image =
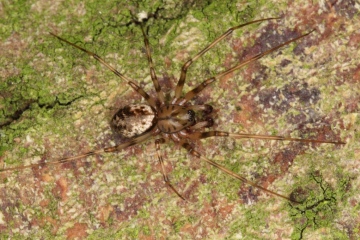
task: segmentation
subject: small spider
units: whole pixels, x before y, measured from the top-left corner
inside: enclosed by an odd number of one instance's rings
[[[180,77],[176,86],[174,96],[167,102],[155,72],[148,40],[143,21],[133,21],[140,26],[143,36],[150,73],[153,84],[156,91],[156,97],[151,96],[146,92],[133,80],[125,76],[111,66],[96,54],[70,42],[60,37],[53,33],[50,34],[62,41],[86,53],[102,64],[129,85],[136,93],[140,95],[146,100],[147,104],[131,104],[120,109],[116,112],[111,121],[111,126],[120,134],[129,140],[116,146],[96,150],[75,156],[48,162],[48,164],[63,163],[102,153],[120,151],[128,147],[138,144],[156,136],[155,143],[157,156],[162,168],[162,174],[166,185],[182,199],[186,199],[173,186],[170,181],[165,170],[163,158],[160,149],[160,145],[165,143],[171,141],[187,150],[189,154],[204,161],[235,178],[243,182],[266,192],[296,203],[297,201],[290,197],[287,197],[263,187],[227,169],[221,165],[207,158],[198,152],[193,143],[196,140],[213,137],[251,138],[260,139],[290,141],[295,141],[307,143],[319,143],[346,144],[341,141],[325,141],[309,139],[303,139],[278,136],[260,135],[236,133],[232,133],[221,131],[204,131],[204,129],[212,127],[214,120],[208,115],[213,111],[213,107],[207,104],[199,105],[192,104],[191,101],[205,88],[222,77],[239,69],[246,65],[259,59],[269,54],[282,47],[300,39],[310,34],[313,30],[305,34],[285,42],[277,46],[250,58],[225,71],[205,80],[199,85],[190,91],[183,95],[183,87],[185,83],[187,70],[193,63],[218,43],[229,35],[235,30],[251,24],[279,19],[280,18],[266,18],[253,21],[231,28],[207,46],[182,66]],[[8,168],[0,170],[1,172],[42,166],[45,163],[39,163],[28,165]]]

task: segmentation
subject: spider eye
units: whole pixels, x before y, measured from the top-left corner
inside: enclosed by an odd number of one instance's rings
[[[190,122],[194,122],[195,120],[195,112],[192,110],[188,110],[187,114],[188,112],[188,121]]]
[[[205,109],[204,111],[203,109],[203,111],[205,115],[209,114],[213,111],[213,107],[211,105],[205,104],[204,103]]]

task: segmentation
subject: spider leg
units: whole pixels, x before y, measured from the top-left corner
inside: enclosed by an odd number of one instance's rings
[[[280,136],[263,135],[247,134],[241,134],[231,133],[220,131],[210,131],[206,132],[195,132],[187,135],[188,139],[196,140],[211,137],[231,137],[239,139],[242,138],[248,138],[257,139],[270,140],[291,141],[295,141],[309,143],[318,143],[339,144],[345,144],[345,142],[339,141],[327,141],[312,139],[307,139],[295,138]]]
[[[248,25],[255,23],[277,19],[280,19],[278,18],[264,18],[266,19],[261,19],[252,21],[247,23],[236,26],[229,29],[219,37],[216,39],[197,54],[192,58],[187,61],[182,67],[180,77],[175,90],[175,101],[181,97],[182,90],[186,79],[186,74],[188,69],[191,65],[194,62],[208,51],[218,43],[232,33],[233,31]]]
[[[239,175],[219,164],[203,156],[198,152],[189,144],[187,142],[183,142],[181,146],[186,149],[189,153],[190,154],[206,162],[222,171],[239,180],[254,187],[264,191],[271,194],[282,198],[295,203],[300,203],[290,198],[273,191],[272,191],[257,184]]]
[[[239,134],[229,133],[228,135],[229,137],[238,138],[249,138],[258,139],[271,140],[290,141],[295,141],[309,143],[319,143],[338,144],[346,144],[345,142],[341,141],[328,141],[324,140],[308,139],[293,138],[289,137],[279,136],[263,135],[245,134]]]
[[[160,145],[161,144],[165,143],[165,139],[164,138],[160,138],[160,139],[155,140],[156,151],[157,153],[158,159],[161,165],[163,177],[165,182],[169,188],[170,187],[181,199],[185,200],[185,198],[174,188],[170,182],[170,181],[166,173],[165,167],[162,155],[161,156]]]
[[[131,79],[122,74],[117,70],[106,62],[99,56],[97,54],[87,50],[75,44],[70,42],[65,39],[60,37],[55,34],[50,32],[50,34],[62,41],[86,53],[102,64],[116,75],[122,79],[124,81],[139,94],[149,103],[149,105],[155,108],[156,106],[155,100],[148,95],[142,88]]]
[[[188,129],[192,131],[203,128],[208,128],[212,126],[213,126],[214,122],[212,118],[208,118],[203,121],[198,122],[194,125],[189,127]],[[185,132],[185,136],[188,136],[189,134]],[[180,132],[182,132],[181,130]]]
[[[192,105],[187,107],[187,108],[192,110],[195,111],[202,111],[205,113],[203,114],[208,114],[212,112],[213,111],[213,107],[210,105],[206,104],[202,104],[200,105]]]
[[[100,153],[114,152],[119,151],[128,147],[131,146],[135,145],[144,141],[148,139],[152,136],[154,132],[150,131],[146,133],[130,140],[124,143],[111,147],[109,147],[92,151],[82,154],[70,157],[58,159],[58,160],[46,162],[44,163],[38,163],[21,166],[2,169],[0,169],[0,172],[19,170],[29,168],[37,167],[41,167],[46,165],[59,164],[76,160],[90,156],[95,155],[102,154]]]
[[[164,103],[165,100],[163,91],[162,90],[157,78],[156,73],[154,69],[154,65],[152,60],[150,47],[149,45],[149,41],[142,24],[141,23],[141,28],[144,39],[144,41],[146,52],[147,57],[150,70],[151,79],[152,79],[154,87],[157,93],[157,95],[161,103]]]
[[[279,136],[259,135],[249,134],[238,134],[219,131],[210,131],[206,132],[196,132],[185,135],[188,139],[195,140],[211,137],[222,137],[245,138],[250,138],[270,140],[293,141],[303,142],[310,143],[321,143],[342,144],[346,144],[341,141],[337,142],[331,141],[325,141],[309,139],[304,139],[294,138]],[[193,148],[190,144],[185,141],[180,142],[181,146],[187,150],[190,154],[206,162],[222,171],[239,180],[254,187],[287,200],[296,203],[300,203],[290,198],[270,190],[263,187],[235,173],[221,165],[203,156]]]
[[[279,45],[266,51],[256,55],[227,70],[212,77],[204,81],[199,85],[190,91],[186,93],[185,97],[181,104],[183,104],[192,99],[206,87],[210,84],[224,76],[237,70],[248,64],[253,62],[269,54],[282,47],[300,39],[308,35],[314,31],[316,30],[313,30],[309,32],[298,37],[294,38]]]

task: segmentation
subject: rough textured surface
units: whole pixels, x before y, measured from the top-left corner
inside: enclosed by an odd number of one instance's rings
[[[9,167],[68,156],[116,144],[122,140],[110,131],[109,121],[118,108],[130,103],[139,103],[142,99],[108,71],[87,56],[50,36],[50,31],[97,53],[126,75],[137,80],[147,90],[152,90],[140,29],[131,24],[129,11],[157,13],[159,17],[149,22],[149,37],[157,72],[162,86],[166,89],[173,88],[182,63],[230,27],[259,18],[282,16],[280,20],[254,25],[237,31],[220,43],[190,68],[186,90],[246,58],[313,29],[317,30],[309,36],[274,53],[239,71],[224,77],[200,95],[194,103],[211,103],[215,109],[215,129],[228,131],[347,141],[345,146],[318,144],[306,145],[292,142],[244,141],[228,139],[212,139],[197,144],[199,152],[269,189],[299,198],[309,196],[306,205],[295,206],[243,184],[187,155],[184,151],[171,144],[162,146],[164,157],[168,162],[167,171],[174,185],[188,201],[183,201],[165,186],[156,157],[153,140],[116,154],[107,154],[76,162],[14,172],[0,173],[0,226],[1,238],[47,238],[54,237],[70,239],[99,238],[182,239],[227,238],[238,239],[359,239],[359,163],[360,143],[359,139],[360,59],[359,4],[354,1],[287,1],[283,0],[261,1],[195,1],[122,1],[98,4],[93,2],[61,1],[21,1],[0,5],[0,117],[1,131],[0,160],[4,167]]]

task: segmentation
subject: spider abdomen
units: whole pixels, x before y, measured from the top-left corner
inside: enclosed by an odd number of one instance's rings
[[[166,105],[161,107],[158,112],[158,118],[157,125],[160,130],[165,133],[173,133],[178,132],[182,130],[187,127],[194,125],[196,122],[195,117],[195,113],[194,111],[183,106],[179,105],[169,104],[171,105]]]
[[[142,134],[148,131],[155,124],[156,120],[154,110],[149,106],[145,104],[130,104],[118,110],[116,114],[113,117],[111,121],[112,128],[123,136],[127,138],[131,138]]]

